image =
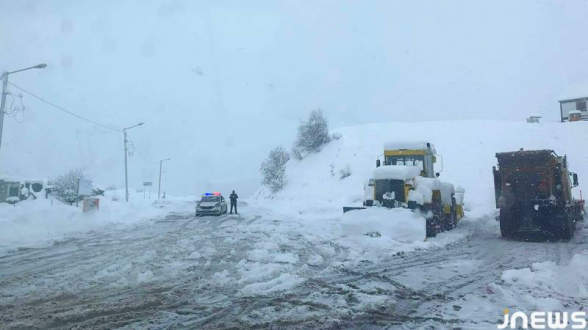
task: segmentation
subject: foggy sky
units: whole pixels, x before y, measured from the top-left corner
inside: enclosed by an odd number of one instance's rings
[[[99,122],[121,128],[145,121],[146,125],[128,131],[135,150],[130,159],[130,187],[140,188],[142,181],[157,181],[159,159],[172,157],[165,167],[165,190],[172,194],[199,194],[205,183],[259,180],[258,165],[272,147],[281,145],[289,149],[296,135],[296,125],[310,110],[321,107],[333,127],[383,121],[466,119],[524,120],[530,113],[539,113],[549,120],[559,120],[557,97],[567,84],[588,81],[588,4],[584,1],[192,1],[20,1],[0,0],[0,70],[10,71],[44,62],[48,68],[11,75],[10,81],[69,110]],[[85,167],[97,183],[124,185],[122,135],[79,120],[23,94],[24,121],[5,117],[3,145],[0,150],[0,173],[35,178],[51,177],[73,167]]]

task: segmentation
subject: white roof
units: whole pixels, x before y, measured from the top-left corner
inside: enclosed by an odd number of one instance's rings
[[[568,86],[563,90],[559,96],[559,100],[562,101],[583,98],[588,98],[588,82],[583,82],[585,83],[578,83],[572,84]]]
[[[374,180],[405,180],[414,178],[419,176],[421,172],[421,166],[403,165],[390,165],[386,166],[377,167],[374,171]]]
[[[573,110],[569,111],[569,114],[582,114],[582,111],[578,110]]]
[[[49,180],[45,179],[42,179],[26,177],[19,176],[13,175],[0,175],[0,180],[4,181],[19,182],[28,182],[35,183],[37,182],[42,183]]]
[[[427,149],[427,142],[419,141],[392,141],[384,143],[384,149],[387,150],[397,150],[404,149],[419,150],[423,150]],[[430,144],[432,149],[435,149],[434,148],[433,144]]]

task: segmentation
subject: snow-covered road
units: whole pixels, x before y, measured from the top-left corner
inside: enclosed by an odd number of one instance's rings
[[[243,207],[241,215],[195,218],[187,206],[165,217],[125,227],[101,230],[58,242],[48,247],[19,249],[0,256],[0,323],[3,329],[138,329],[235,329],[264,327],[308,329],[399,328],[432,328],[495,329],[502,307],[513,307],[508,300],[508,295],[518,295],[519,288],[506,285],[501,279],[503,270],[525,268],[537,262],[551,261],[565,266],[575,254],[582,253],[588,240],[584,230],[580,230],[572,242],[536,243],[501,240],[495,220],[481,219],[464,220],[456,230],[431,239],[432,244],[405,252],[379,254],[374,259],[358,252],[356,246],[333,238],[338,227],[337,221],[305,222],[279,218],[265,210]],[[569,309],[581,309],[588,300],[562,296],[558,299]]]

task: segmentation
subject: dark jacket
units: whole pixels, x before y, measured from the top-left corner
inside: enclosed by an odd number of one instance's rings
[[[229,197],[231,202],[232,203],[236,203],[238,198],[238,195],[235,193],[231,193]]]

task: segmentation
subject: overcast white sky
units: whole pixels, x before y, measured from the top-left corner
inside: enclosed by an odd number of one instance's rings
[[[373,122],[480,118],[522,120],[530,113],[541,113],[551,121],[559,118],[557,98],[565,84],[588,81],[588,1],[180,1],[86,1],[72,0],[22,1],[0,0],[0,70],[13,70],[43,62],[48,63],[47,69],[23,72],[10,77],[10,81],[83,116],[120,128],[144,121],[146,125],[129,131],[135,151],[130,160],[130,186],[139,188],[143,181],[157,181],[158,159],[170,157],[165,173],[165,190],[173,194],[199,194],[203,184],[258,179],[258,165],[272,147],[280,144],[289,148],[295,136],[297,123],[313,108],[321,107],[334,127]],[[0,173],[35,178],[52,176],[72,167],[84,166],[100,184],[124,184],[122,135],[84,122],[60,112],[24,94],[23,100],[27,108],[22,124],[7,116],[0,156]]]

